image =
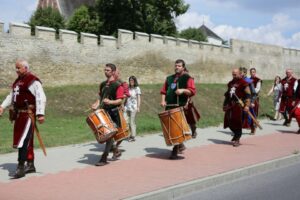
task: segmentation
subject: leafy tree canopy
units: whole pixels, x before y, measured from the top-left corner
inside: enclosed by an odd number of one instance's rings
[[[78,32],[84,32],[97,34],[97,35],[101,33],[102,25],[103,24],[99,17],[92,7],[88,7],[84,5],[77,9],[76,9],[72,16],[70,18],[67,24],[67,28],[70,30],[72,30]]]
[[[40,26],[50,27],[56,29],[58,32],[58,28],[59,29],[65,28],[65,22],[64,18],[59,12],[59,11],[50,7],[46,7],[48,8],[39,8],[35,11],[31,17],[29,22],[28,23],[31,27]]]
[[[207,39],[205,35],[201,32],[202,31],[198,29],[200,28],[190,28],[192,27],[182,30],[179,34],[179,38],[180,37],[187,39],[190,39],[200,41],[207,41]]]

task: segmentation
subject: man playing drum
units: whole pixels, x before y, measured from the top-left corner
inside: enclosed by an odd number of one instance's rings
[[[242,78],[241,73],[239,69],[233,69],[232,71],[232,75],[233,79],[227,85],[228,89],[224,96],[225,96],[225,98],[223,106],[223,110],[225,111],[224,123],[224,128],[225,128],[229,127],[230,129],[234,134],[234,135],[231,141],[233,142],[233,146],[236,147],[240,145],[240,139],[242,135],[243,119],[243,111],[245,112],[249,112],[250,101],[251,95],[249,84]]]
[[[44,115],[45,113],[46,97],[40,81],[36,76],[30,73],[29,69],[29,65],[27,61],[20,59],[16,61],[16,72],[18,77],[12,85],[12,89],[10,93],[3,102],[0,107],[0,117],[4,111],[4,109],[12,105],[14,109],[10,109],[10,120],[15,121],[14,128],[13,147],[18,149],[18,165],[15,173],[13,178],[19,178],[24,177],[26,173],[32,173],[36,172],[34,164],[34,141],[33,143],[35,124],[35,119],[36,117],[39,123],[43,123],[45,119]],[[27,160],[26,167],[24,165]]]
[[[165,108],[165,110],[169,110],[178,107],[185,106],[190,96],[194,96],[196,94],[196,90],[194,82],[194,80],[189,74],[185,72],[186,70],[185,64],[184,60],[180,59],[179,59],[175,61],[175,74],[168,76],[160,92],[161,94],[161,106]],[[184,144],[182,143],[174,145],[170,158],[171,159],[178,159],[178,153],[182,152],[185,148]]]
[[[121,85],[114,77],[114,75],[116,71],[116,66],[113,64],[109,63],[105,65],[104,72],[107,79],[108,80],[104,81],[100,84],[99,91],[99,99],[92,105],[92,109],[96,110],[99,107],[105,110],[115,124],[116,127],[120,127],[120,119],[118,107],[122,104],[122,100],[124,96],[124,89]],[[94,164],[97,166],[102,166],[108,164],[107,159],[109,153],[114,144],[114,140],[115,139],[111,138],[106,141],[105,149],[98,163]],[[113,156],[114,158],[119,157],[115,154],[119,153],[119,152],[116,146],[113,149]]]

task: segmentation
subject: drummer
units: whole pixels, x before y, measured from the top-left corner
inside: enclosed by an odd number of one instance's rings
[[[110,116],[116,127],[120,127],[120,118],[118,108],[122,103],[123,96],[124,92],[124,88],[121,86],[120,82],[115,79],[114,75],[117,69],[115,65],[110,63],[106,64],[104,69],[104,73],[107,79],[108,80],[104,81],[100,84],[99,91],[99,99],[92,105],[92,109],[97,110],[100,106],[100,108],[105,110]],[[105,149],[98,163],[94,164],[97,166],[103,166],[107,164],[108,164],[107,159],[109,153],[111,148],[114,146],[113,151],[113,158],[119,157],[114,154],[118,154],[119,151],[118,151],[117,147],[113,145],[114,143],[114,139],[112,138],[106,141]]]
[[[169,110],[178,107],[186,105],[187,102],[189,97],[193,96],[196,94],[196,90],[194,80],[186,71],[185,61],[181,59],[179,59],[175,61],[175,67],[174,65],[175,74],[171,75],[167,77],[163,86],[160,91],[161,95],[161,106],[165,108],[165,110]],[[175,145],[174,146],[171,154],[170,159],[178,159],[178,153],[182,153],[182,151],[186,149],[186,148],[182,142],[181,144]]]

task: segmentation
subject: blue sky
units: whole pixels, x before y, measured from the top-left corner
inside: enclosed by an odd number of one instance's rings
[[[300,49],[300,0],[185,0],[186,3],[190,4],[190,8],[188,12],[177,19],[177,27],[181,30],[190,27],[197,27],[201,26],[203,22],[220,36],[227,40],[231,38],[240,39],[263,43],[272,44]],[[23,22],[28,21],[37,4],[37,0],[0,0],[0,21],[5,22],[6,30],[9,22]]]
[[[199,27],[204,23],[221,37],[227,40],[231,38],[240,39],[263,43],[271,44],[300,49],[300,0],[185,0],[186,3],[190,4],[190,8],[188,12],[177,19],[177,25],[180,30],[189,27]]]

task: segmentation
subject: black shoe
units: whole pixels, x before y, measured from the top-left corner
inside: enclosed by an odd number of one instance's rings
[[[298,129],[297,134],[300,134],[300,127],[299,130]]]
[[[194,140],[197,136],[197,132],[195,130],[192,134],[192,138],[194,138]]]
[[[14,175],[15,180],[16,179],[24,177],[25,175],[24,162],[23,164],[21,163],[22,164],[19,163]]]
[[[172,153],[170,157],[169,158],[169,159],[174,160],[178,160],[179,158],[180,157],[176,154],[174,154]]]
[[[113,161],[114,161],[118,160],[119,156],[120,158],[122,154],[121,151],[120,151],[117,149],[115,149],[113,153],[113,155],[111,159]]]
[[[237,140],[233,142],[233,147],[237,147],[241,145],[240,144],[239,140]]]
[[[99,161],[99,162],[96,163],[95,166],[103,166],[107,164],[108,164],[107,159],[108,154],[106,154],[104,153]]]
[[[135,137],[129,137],[128,142],[134,142],[135,141]]]
[[[255,127],[251,127],[251,130],[250,135],[255,135],[256,131],[256,128]]]
[[[28,161],[26,166],[25,167],[25,171],[26,175],[28,173],[35,173],[36,171],[36,167],[35,169],[34,162],[32,161]]]
[[[179,143],[178,149],[178,153],[182,153],[185,149],[186,151],[186,148],[184,144],[182,142],[180,145]]]

